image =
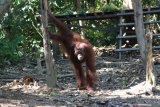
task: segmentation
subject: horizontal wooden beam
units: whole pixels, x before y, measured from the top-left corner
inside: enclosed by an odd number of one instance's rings
[[[143,15],[150,14],[156,14],[160,13],[160,10],[151,10],[149,11],[143,11]],[[134,15],[134,14],[133,10],[132,12],[123,12],[116,14],[119,16],[130,16]]]
[[[125,36],[118,36],[117,39],[127,39],[132,38],[136,38],[136,35],[127,35]],[[153,37],[160,37],[160,34],[153,34]]]
[[[119,18],[121,16],[125,16],[134,15],[134,13],[133,9],[131,10],[116,11],[108,12],[101,12],[87,13],[79,14],[67,15],[55,16],[58,18],[65,21],[69,21],[80,20],[101,20],[106,19]],[[143,13],[144,15],[149,14],[156,14],[160,13],[160,8],[151,8],[150,10],[146,9],[143,9]]]
[[[139,50],[139,48],[123,48],[119,49],[115,49],[115,51],[119,52],[128,51],[132,51]],[[151,48],[156,49],[160,49],[160,46],[154,46]]]
[[[134,26],[134,23],[121,23],[123,24],[119,24],[117,25],[121,27],[124,26]],[[147,24],[153,24],[160,23],[160,21],[152,21],[150,22],[144,22],[145,26]]]

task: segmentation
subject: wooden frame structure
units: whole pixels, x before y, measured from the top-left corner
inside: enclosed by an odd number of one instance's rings
[[[131,26],[134,27],[134,22],[129,22],[127,23],[123,22],[124,17],[126,16],[130,16],[134,17],[134,13],[133,10],[128,10],[130,11],[121,11],[120,15],[119,13],[120,19],[120,24],[118,24],[119,28],[119,35],[117,36],[118,42],[118,48],[115,50],[117,51],[119,55],[119,59],[123,58],[122,57],[122,52],[126,51],[130,51],[139,50],[139,48],[122,48],[122,40],[125,39],[136,38],[136,35],[127,35],[123,36],[123,27]],[[144,17],[146,15],[156,14],[160,14],[160,9],[156,8],[153,8],[149,9],[145,9],[144,8],[143,13]],[[153,21],[147,22],[149,21],[144,21],[144,25],[153,24],[160,23],[160,19],[159,21]],[[153,37],[160,37],[160,33],[158,34],[153,34]],[[160,49],[160,46],[154,46],[151,48],[156,49]]]
[[[118,37],[117,35],[118,44],[117,49],[114,51],[118,52],[119,59],[123,58],[122,57],[122,52],[126,51],[130,51],[139,50],[139,48],[122,48],[122,40],[127,39],[128,37],[128,39],[132,38],[136,38],[136,35],[125,35],[124,37],[123,32],[124,34],[123,29],[123,28],[129,26],[134,26],[134,22],[129,22],[127,23],[123,22],[124,18],[125,17],[130,16],[134,18],[134,11],[132,10],[121,10],[123,11],[106,12],[87,13],[81,14],[72,15],[68,15],[56,16],[58,18],[64,21],[67,21],[68,25],[69,23],[69,27],[76,27],[74,26],[76,25],[70,25],[70,21],[87,20],[98,20],[113,19],[117,19],[118,22],[119,20],[119,24],[117,24],[117,28],[119,28],[119,31],[117,33]],[[145,15],[158,14],[156,15],[160,14],[160,8],[152,8],[150,9],[143,9],[143,13],[144,17]],[[160,23],[160,20],[156,21],[152,21],[148,22],[146,21],[145,20],[144,25]],[[153,37],[160,37],[160,34],[153,34]],[[160,46],[153,46],[153,49],[160,49]],[[85,28],[85,26],[76,26],[77,27],[82,28],[82,27]]]

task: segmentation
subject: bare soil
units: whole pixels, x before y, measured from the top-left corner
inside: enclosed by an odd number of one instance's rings
[[[96,91],[92,92],[89,92],[85,90],[77,90],[75,79],[69,64],[68,60],[61,60],[56,64],[58,75],[58,79],[57,83],[59,87],[55,88],[51,88],[46,85],[46,73],[39,73],[35,66],[27,65],[20,69],[16,66],[12,67],[8,67],[0,71],[0,107],[62,107],[60,106],[67,107],[160,107],[160,86],[158,81],[153,93],[146,93],[145,77],[145,73],[140,60],[138,59],[130,61],[119,61],[115,58],[109,57],[96,57],[97,78],[98,77],[96,84]],[[26,75],[31,76],[35,81],[29,85],[23,85],[22,78]],[[160,68],[157,65],[158,69]]]

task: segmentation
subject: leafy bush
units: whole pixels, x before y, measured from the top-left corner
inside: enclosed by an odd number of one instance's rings
[[[142,4],[144,8],[153,7],[160,7],[160,1],[158,0],[142,0]]]
[[[102,6],[101,10],[104,11],[113,11],[121,9],[119,8],[115,5],[112,3],[108,3],[110,4],[106,4]]]
[[[123,9],[123,0],[113,0],[108,3],[105,3],[100,9],[103,11],[114,11]]]
[[[5,14],[4,18],[1,23],[2,28],[1,29],[0,42],[1,46],[0,55],[0,59],[3,60],[5,59],[14,61],[23,58],[30,56],[34,57],[33,54],[35,54],[40,46],[40,41],[42,41],[41,37],[40,20],[38,8],[39,8],[38,6],[39,2],[36,0],[28,0],[28,2],[21,0],[13,0],[11,7],[11,10],[7,13]]]
[[[9,60],[14,62],[18,61],[19,55],[17,51],[17,47],[19,42],[21,41],[19,37],[18,36],[15,38],[11,40],[10,40],[6,38],[2,38],[3,36],[1,33],[0,38],[1,36],[0,43],[1,48],[0,51],[0,60],[1,62],[5,60]]]
[[[91,21],[83,21],[86,27],[87,25],[87,28],[85,28],[81,29],[84,31],[85,35],[86,38],[95,46],[102,46],[116,44],[116,35],[117,37],[116,28],[116,20],[97,20],[99,21],[95,20],[96,21],[89,20]],[[77,29],[73,29],[76,31],[77,31]],[[81,32],[79,31],[78,31],[79,33]]]

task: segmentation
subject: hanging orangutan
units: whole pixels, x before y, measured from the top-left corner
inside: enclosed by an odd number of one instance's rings
[[[51,22],[57,27],[60,32],[61,33],[51,33],[46,27],[46,30],[50,36],[51,39],[61,44],[62,47],[67,54],[71,64],[76,77],[77,85],[80,90],[83,89],[92,90],[92,91],[94,90],[94,86],[96,79],[96,72],[95,63],[94,52],[91,44],[85,39],[81,39],[80,35],[72,31],[63,23],[53,15],[52,16],[50,12],[48,12],[48,16]],[[86,71],[87,72],[83,71],[82,64],[85,63],[86,65]]]

